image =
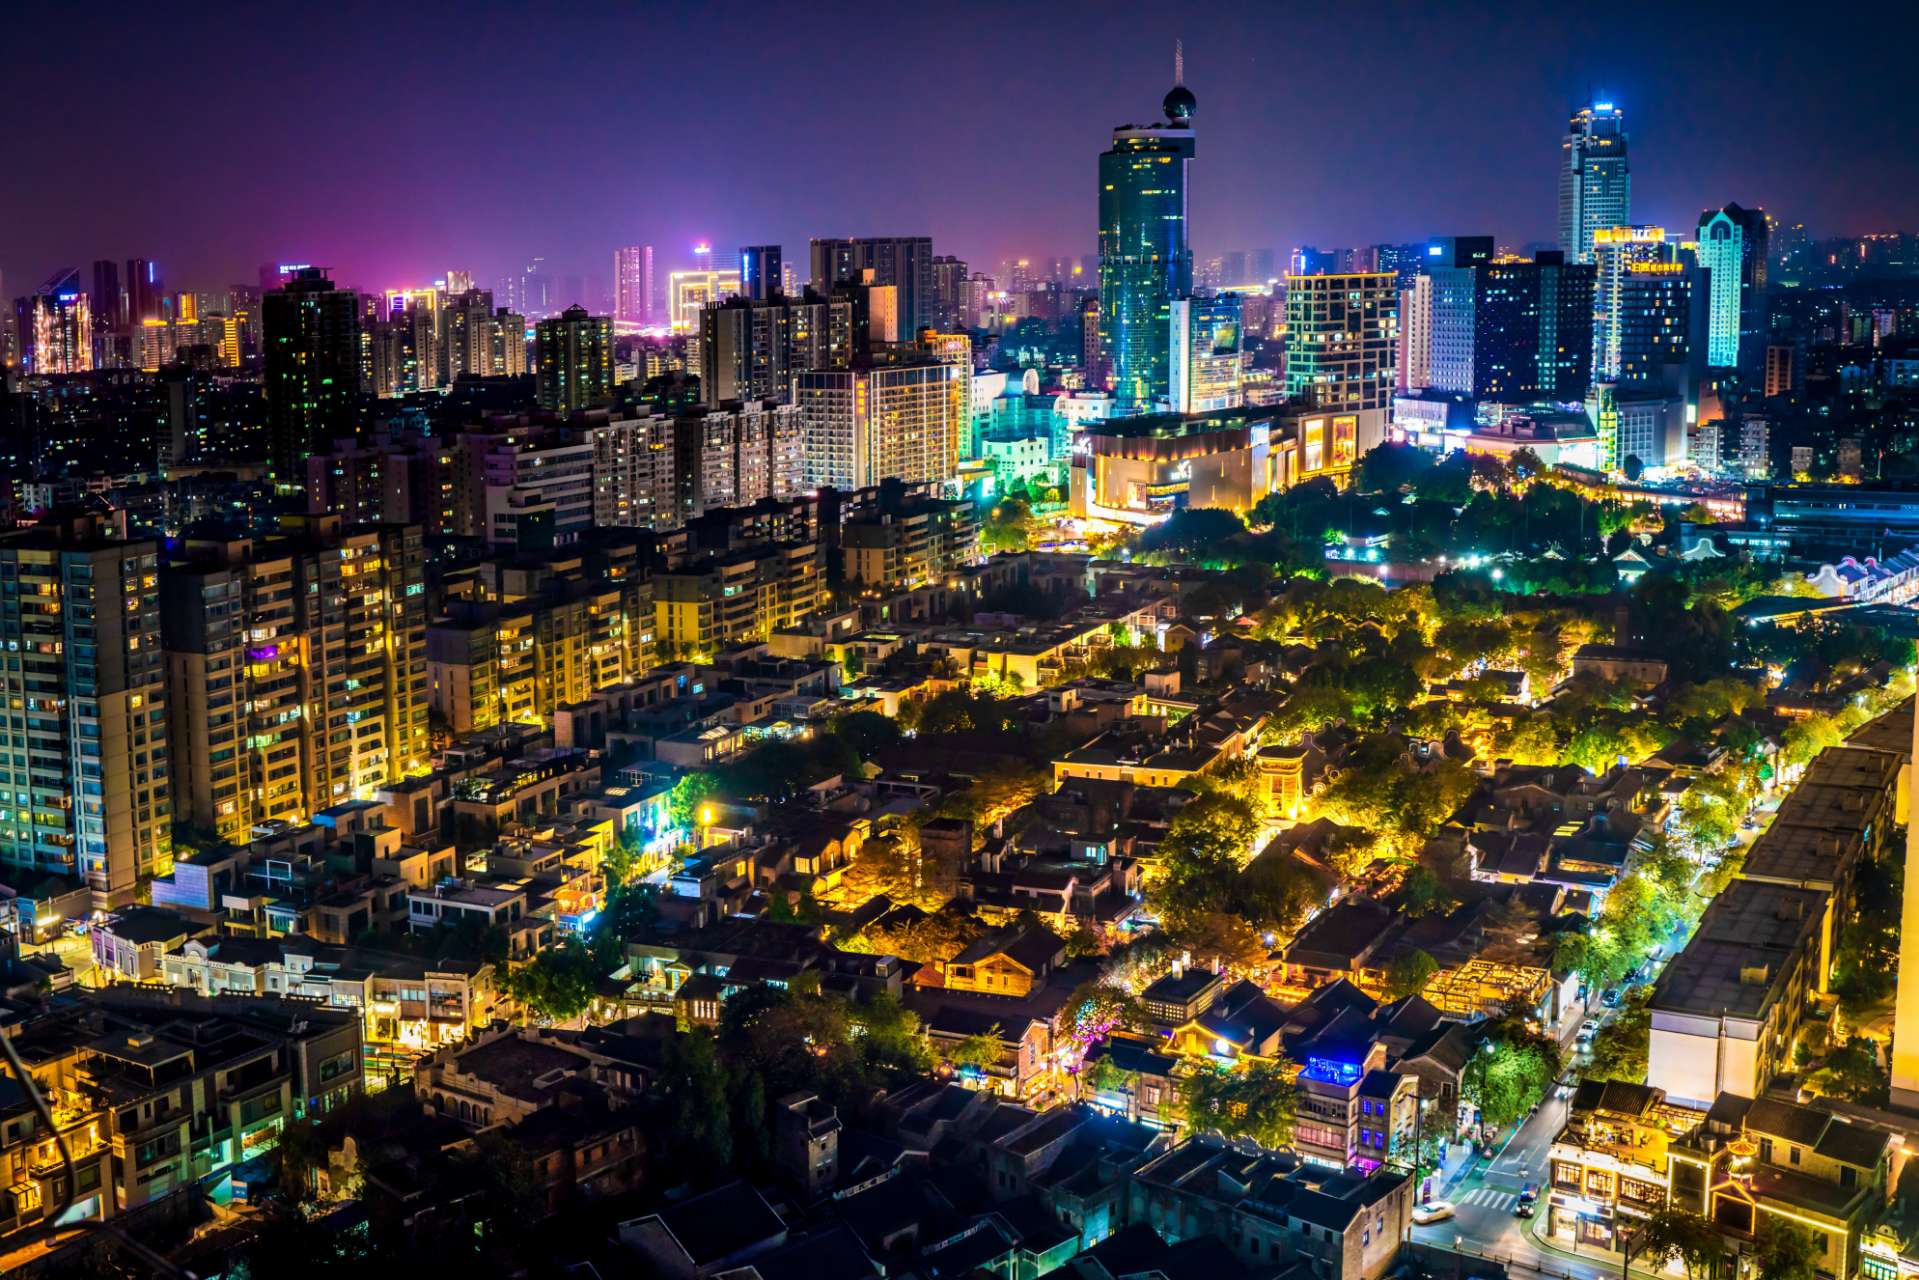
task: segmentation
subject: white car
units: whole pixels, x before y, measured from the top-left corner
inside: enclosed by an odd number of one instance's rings
[[[1412,1222],[1417,1225],[1427,1225],[1452,1219],[1455,1214],[1455,1206],[1450,1202],[1442,1199],[1424,1201],[1414,1206],[1411,1213]]]

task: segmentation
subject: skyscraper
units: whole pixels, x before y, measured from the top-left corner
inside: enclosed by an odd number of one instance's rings
[[[1702,212],[1697,235],[1699,265],[1710,273],[1708,364],[1715,368],[1736,368],[1755,375],[1763,368],[1767,331],[1766,297],[1768,228],[1764,211],[1731,204],[1720,210]]]
[[[540,406],[551,410],[570,411],[609,403],[613,393],[613,327],[611,317],[593,317],[583,307],[573,306],[557,317],[539,321],[536,330],[537,392]]]
[[[1593,344],[1593,377],[1610,381],[1619,377],[1619,305],[1627,274],[1633,264],[1673,262],[1676,246],[1668,244],[1663,228],[1655,226],[1623,226],[1596,229],[1593,238],[1593,263],[1595,267],[1595,302]]]
[[[1573,113],[1562,146],[1559,198],[1559,241],[1568,263],[1591,263],[1594,234],[1598,229],[1624,226],[1630,223],[1630,174],[1622,112],[1612,102],[1596,102]]]
[[[1172,302],[1193,292],[1193,264],[1187,229],[1187,169],[1196,149],[1192,122],[1197,99],[1183,84],[1183,66],[1176,65],[1176,82],[1161,104],[1166,120],[1146,126],[1124,125],[1114,130],[1111,148],[1099,157],[1099,242],[1100,260],[1101,347],[1110,372],[1117,414],[1145,412],[1169,396],[1169,330]]]
[[[914,237],[875,237],[844,239],[815,239],[810,242],[811,284],[822,293],[830,293],[836,285],[865,283],[897,288],[899,331],[907,336],[934,325],[933,254],[931,237]]]
[[[270,454],[275,476],[283,483],[302,483],[306,455],[325,450],[333,437],[353,434],[360,377],[360,305],[356,293],[336,288],[321,268],[298,269],[284,287],[269,292],[262,301]]]
[[[744,296],[752,301],[765,302],[783,293],[782,250],[778,244],[742,247],[740,273],[741,289]]]
[[[621,247],[615,250],[615,306],[613,319],[616,333],[633,333],[650,323],[654,288],[654,248],[650,245]]]
[[[492,295],[488,290],[470,289],[449,298],[443,311],[443,338],[442,347],[444,379],[449,385],[461,377],[492,377],[503,373],[495,354],[497,322],[494,311]]]
[[[114,260],[97,260],[93,263],[90,302],[93,321],[97,329],[109,331],[124,331],[128,326],[125,294],[121,285],[120,264]]]
[[[1594,268],[1566,262],[1559,251],[1540,251],[1532,261],[1481,261],[1471,265],[1432,268],[1430,387],[1499,404],[1525,405],[1544,400],[1564,403],[1583,402],[1591,382]]]
[[[55,375],[85,372],[94,368],[93,355],[94,336],[90,299],[82,287],[79,272],[71,267],[56,271],[36,292],[16,300],[16,312],[23,368],[34,375]]]
[[[1707,337],[1707,278],[1687,262],[1647,260],[1627,264],[1614,305],[1616,343],[1613,369],[1607,378],[1629,386],[1657,386],[1692,399],[1705,368]]]

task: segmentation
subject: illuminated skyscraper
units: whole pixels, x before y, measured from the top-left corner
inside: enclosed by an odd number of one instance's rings
[[[633,333],[650,323],[654,285],[654,251],[652,245],[641,245],[615,249],[615,308],[613,318],[616,332]]]
[[[740,293],[741,283],[737,270],[702,270],[676,271],[669,274],[668,321],[674,333],[697,334],[699,327],[699,313],[704,307]]]
[[[1663,228],[1655,226],[1622,226],[1596,229],[1593,236],[1593,261],[1595,268],[1595,304],[1593,346],[1593,377],[1610,381],[1619,377],[1619,304],[1627,273],[1633,264],[1673,262],[1677,246],[1668,243]]]
[[[1172,302],[1192,293],[1193,265],[1187,226],[1187,168],[1196,151],[1192,120],[1196,101],[1176,66],[1176,84],[1163,100],[1164,121],[1145,126],[1124,125],[1114,130],[1112,146],[1099,160],[1099,219],[1101,347],[1110,369],[1117,413],[1146,412],[1169,395],[1169,328]]]
[[[1764,211],[1731,204],[1721,210],[1702,213],[1697,233],[1699,266],[1710,272],[1708,364],[1715,368],[1736,368],[1756,375],[1763,367],[1767,334],[1766,300],[1768,227]]]
[[[1393,272],[1288,276],[1286,358],[1288,397],[1316,408],[1338,411],[1378,412],[1382,421],[1395,389],[1398,336],[1396,277]]]
[[[1430,388],[1500,404],[1525,405],[1545,400],[1567,403],[1584,401],[1591,381],[1594,267],[1565,262],[1559,251],[1542,251],[1531,261],[1486,261],[1432,269]]]
[[[702,309],[698,344],[702,400],[708,407],[739,400],[790,399],[792,377],[799,372],[849,367],[855,353],[854,306],[848,299],[824,299],[809,289],[804,298],[757,301],[741,295]]]
[[[570,411],[609,403],[613,393],[613,331],[611,318],[591,316],[583,307],[573,306],[559,316],[538,322],[536,330],[537,389],[540,406],[551,410]]]
[[[265,355],[265,394],[268,402],[270,454],[275,476],[283,483],[302,483],[306,456],[325,451],[333,437],[353,434],[360,379],[360,307],[357,293],[336,288],[320,268],[300,268],[284,287],[267,293],[262,302]]]
[[[52,375],[86,372],[92,369],[94,336],[90,299],[83,290],[77,269],[64,268],[54,273],[39,290],[15,301],[23,366],[29,374]]]
[[[1630,174],[1622,112],[1612,102],[1596,102],[1574,113],[1562,143],[1559,198],[1559,240],[1567,263],[1591,263],[1595,231],[1630,223]]]
[[[805,442],[805,483],[809,486],[831,485],[839,489],[857,489],[894,477],[910,483],[943,482],[954,476],[966,423],[965,395],[956,393],[956,384],[970,383],[970,371],[956,364],[929,359],[857,368],[800,373],[795,380],[795,398],[801,412]]]

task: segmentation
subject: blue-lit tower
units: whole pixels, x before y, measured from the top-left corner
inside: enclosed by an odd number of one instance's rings
[[[1100,340],[1111,371],[1117,414],[1146,412],[1169,397],[1169,338],[1172,301],[1192,293],[1193,265],[1187,230],[1187,167],[1196,150],[1193,130],[1194,96],[1183,84],[1183,71],[1176,54],[1176,84],[1163,100],[1164,121],[1145,126],[1123,125],[1114,130],[1112,148],[1101,155],[1099,164]]]

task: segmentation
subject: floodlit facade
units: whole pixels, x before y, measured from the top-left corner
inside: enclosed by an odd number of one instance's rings
[[[1562,142],[1559,201],[1559,243],[1569,263],[1592,263],[1595,232],[1629,224],[1631,183],[1623,112],[1612,102],[1595,102],[1574,113]]]

